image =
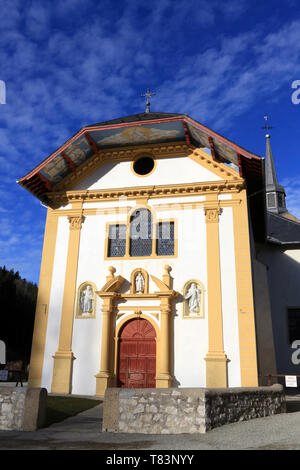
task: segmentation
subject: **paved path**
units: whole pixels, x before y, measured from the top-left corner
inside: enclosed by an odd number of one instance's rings
[[[92,450],[166,450],[234,450],[238,449],[281,450],[300,449],[300,411],[257,419],[250,421],[231,424],[215,429],[205,434],[161,435],[129,434],[101,433],[102,404],[77,415],[35,432],[0,431],[0,449],[73,450],[77,449]],[[289,399],[289,409],[300,410],[300,396],[296,399]]]

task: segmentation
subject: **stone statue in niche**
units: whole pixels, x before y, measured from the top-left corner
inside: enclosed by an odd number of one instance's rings
[[[93,289],[92,289],[91,285],[87,285],[85,289],[81,291],[80,298],[80,307],[81,311],[83,314],[92,313],[93,309],[94,295]]]
[[[138,273],[135,278],[135,292],[138,293],[144,293],[145,283],[143,275],[140,273],[142,272],[138,272]]]
[[[185,300],[188,300],[189,308],[189,315],[195,315],[199,314],[200,310],[200,303],[201,293],[195,282],[192,282],[185,296]]]

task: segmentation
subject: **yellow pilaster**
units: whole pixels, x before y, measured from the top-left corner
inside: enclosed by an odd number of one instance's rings
[[[234,199],[239,199],[239,204],[234,204],[233,209],[234,236],[236,268],[237,297],[238,315],[240,353],[241,375],[241,385],[247,387],[258,386],[258,379],[257,360],[256,345],[255,324],[253,295],[252,276],[248,214],[246,190],[242,190],[239,194],[234,195]]]
[[[227,387],[227,357],[224,351],[223,335],[222,312],[221,284],[220,261],[219,230],[219,221],[220,209],[215,194],[207,198],[207,204],[205,207],[206,227],[207,249],[207,280],[208,302],[208,337],[209,349],[205,358],[206,362],[206,387],[211,388]]]
[[[54,365],[51,392],[56,393],[69,394],[71,391],[71,386],[72,368],[74,357],[72,350],[72,336],[73,328],[74,306],[76,291],[76,284],[80,235],[83,218],[81,211],[76,214],[75,213],[68,217],[70,224],[69,239],[65,278],[63,300],[60,329],[60,333],[58,350],[53,357],[54,359]]]
[[[99,294],[103,301],[102,311],[103,313],[102,332],[101,351],[101,357],[100,370],[96,376],[96,396],[103,396],[107,387],[111,387],[114,382],[114,371],[113,373],[114,361],[113,355],[114,347],[114,303],[115,293],[108,292]]]
[[[173,296],[168,292],[164,294],[160,291],[159,296],[161,304],[161,328],[160,339],[158,343],[159,352],[157,359],[158,363],[157,365],[156,388],[167,388],[172,386],[173,379],[172,374],[171,346],[172,342],[172,300]]]
[[[33,388],[41,386],[41,382],[44,354],[45,346],[49,304],[55,251],[57,231],[58,219],[57,215],[54,214],[52,210],[48,208],[45,230],[40,276],[34,327],[29,374],[28,385]]]

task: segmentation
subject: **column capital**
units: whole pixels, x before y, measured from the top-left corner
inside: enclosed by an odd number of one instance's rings
[[[160,302],[161,313],[164,314],[172,314],[172,301],[178,294],[179,293],[173,290],[168,290],[170,291],[161,292],[157,293],[157,297],[159,298]]]
[[[204,211],[206,219],[206,223],[218,223],[219,221],[219,217],[222,211],[223,210],[219,207],[206,207],[208,206],[204,207]]]
[[[70,225],[70,230],[80,230],[82,226],[82,224],[84,220],[84,216],[80,215],[75,216],[71,215],[73,216],[68,216],[68,218]]]

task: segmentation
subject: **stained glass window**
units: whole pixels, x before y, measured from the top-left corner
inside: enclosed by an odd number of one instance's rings
[[[122,257],[125,255],[126,249],[126,225],[124,224],[120,225],[119,224],[115,225],[111,225],[109,226],[108,243],[108,256],[111,257]]]
[[[152,215],[150,211],[146,209],[137,209],[132,215],[130,219],[130,256],[150,256],[152,253]]]
[[[174,222],[166,221],[156,223],[156,233],[154,234],[152,213],[147,209],[142,208],[134,211],[130,218],[129,239],[129,255],[132,257],[163,256],[175,256],[175,237]],[[110,224],[108,232],[108,257],[124,257],[126,253],[127,235],[127,228],[126,224]],[[153,240],[154,235],[156,237],[155,242],[155,250],[152,254]]]
[[[174,255],[174,222],[159,222],[157,225],[157,237],[156,254],[159,256],[167,256]]]

